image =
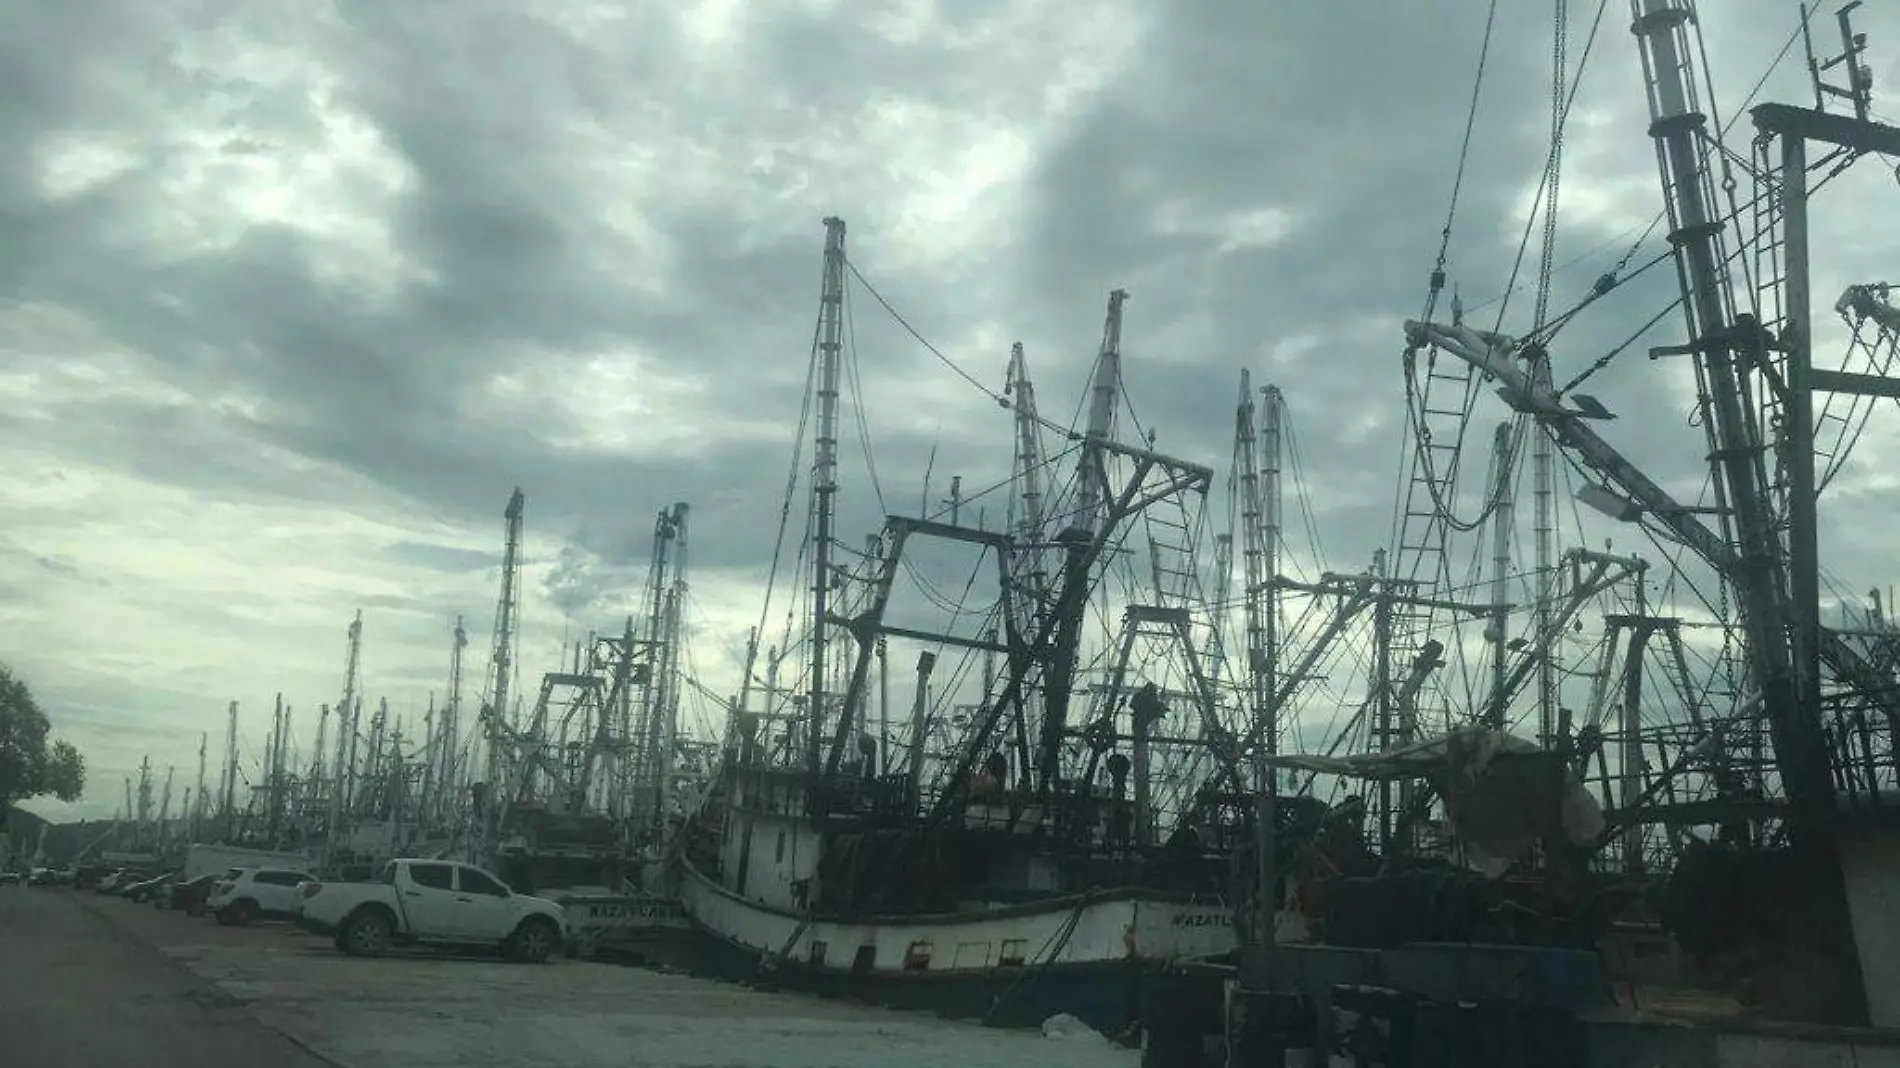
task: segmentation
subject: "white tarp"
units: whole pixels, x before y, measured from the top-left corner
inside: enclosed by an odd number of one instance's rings
[[[1467,727],[1384,751],[1340,757],[1293,755],[1272,757],[1275,765],[1350,778],[1379,781],[1422,777],[1432,783],[1445,807],[1459,849],[1455,861],[1492,877],[1500,875],[1539,838],[1557,835],[1579,846],[1591,844],[1604,832],[1605,820],[1599,803],[1574,775],[1560,768],[1556,755],[1504,731],[1480,727]]]

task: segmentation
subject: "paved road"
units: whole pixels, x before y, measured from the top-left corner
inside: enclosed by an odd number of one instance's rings
[[[766,993],[682,975],[564,960],[528,967],[481,955],[404,952],[374,962],[341,956],[327,939],[298,935],[283,925],[231,928],[82,891],[0,888],[0,1068],[471,1068],[984,1068],[1024,1064],[1044,1068],[1135,1068],[1140,1056],[1093,1035],[1053,1039],[811,997]]]
[[[272,1068],[332,1068],[330,1064],[256,1021],[236,1002],[112,921],[104,906],[130,907],[83,892],[0,886],[0,1051],[0,1063],[41,1068],[204,1068],[208,1065],[268,1065]]]

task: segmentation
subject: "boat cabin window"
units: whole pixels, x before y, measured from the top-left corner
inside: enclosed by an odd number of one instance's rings
[[[990,955],[991,943],[987,942],[962,942],[957,945],[951,967],[958,969],[985,968],[991,966]]]
[[[930,964],[932,947],[929,941],[917,941],[911,943],[907,949],[904,964],[905,970],[927,970]]]
[[[876,947],[874,943],[859,946],[857,950],[853,961],[852,970],[857,973],[869,972],[873,969],[876,959]]]
[[[1025,962],[1026,940],[1022,939],[1004,939],[999,950],[998,966],[1020,966]]]
[[[785,860],[786,842],[787,837],[785,831],[782,830],[777,833],[775,863],[781,863]]]
[[[811,964],[822,965],[826,962],[827,942],[820,940],[814,940],[810,945],[809,959]]]

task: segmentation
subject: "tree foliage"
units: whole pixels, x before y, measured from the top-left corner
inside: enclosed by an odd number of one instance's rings
[[[63,801],[75,801],[83,792],[85,773],[83,757],[69,742],[49,739],[50,725],[25,683],[0,664],[0,812],[10,802],[49,794]]]

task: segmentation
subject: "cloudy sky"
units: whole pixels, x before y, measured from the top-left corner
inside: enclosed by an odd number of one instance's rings
[[[976,378],[1000,390],[1010,341],[1024,341],[1047,415],[1064,422],[1083,393],[1108,289],[1127,287],[1126,386],[1161,449],[1225,467],[1238,371],[1286,389],[1329,566],[1359,569],[1389,526],[1403,412],[1399,323],[1421,307],[1447,204],[1485,15],[1480,0],[1247,4],[1040,0],[518,0],[245,0],[0,0],[0,577],[0,649],[93,766],[84,812],[110,812],[142,755],[191,779],[201,730],[218,758],[226,702],[239,701],[247,760],[260,755],[275,692],[292,703],[300,735],[340,689],[348,618],[364,610],[366,689],[412,719],[444,684],[453,618],[466,615],[478,666],[493,613],[503,503],[517,484],[528,495],[524,673],[552,669],[564,636],[612,626],[634,605],[657,510],[689,501],[695,673],[723,693],[758,605],[816,314],[824,215],[847,218],[852,262],[916,329]],[[1501,4],[1448,267],[1473,318],[1494,316],[1547,150],[1550,4]],[[1572,305],[1644,230],[1660,205],[1628,10],[1615,0],[1602,21],[1568,129],[1554,306]],[[860,291],[853,298],[861,409],[884,488],[915,499],[934,449],[937,474],[986,485],[1008,471],[1008,414],[925,352]],[[1642,345],[1678,341],[1674,317],[1591,385],[1620,418],[1609,433],[1691,498],[1701,481],[1680,372],[1642,359]],[[1817,294],[1900,272],[1900,185],[1876,159],[1838,181],[1817,218]],[[1719,105],[1732,114],[1796,27],[1793,0],[1726,0],[1704,5]],[[1830,544],[1850,589],[1891,581],[1892,480],[1875,461],[1842,476]],[[1630,334],[1674,295],[1665,269],[1608,298],[1556,346],[1560,381]],[[1859,15],[1880,86],[1900,84],[1900,12],[1869,5]],[[1764,88],[1764,98],[1810,102],[1798,43]],[[853,523],[869,522],[871,502],[850,447],[844,494]],[[1578,0],[1568,46],[1574,69],[1597,5]],[[1861,449],[1876,458],[1897,440],[1877,419]],[[1523,290],[1504,321],[1521,331],[1531,312]]]

